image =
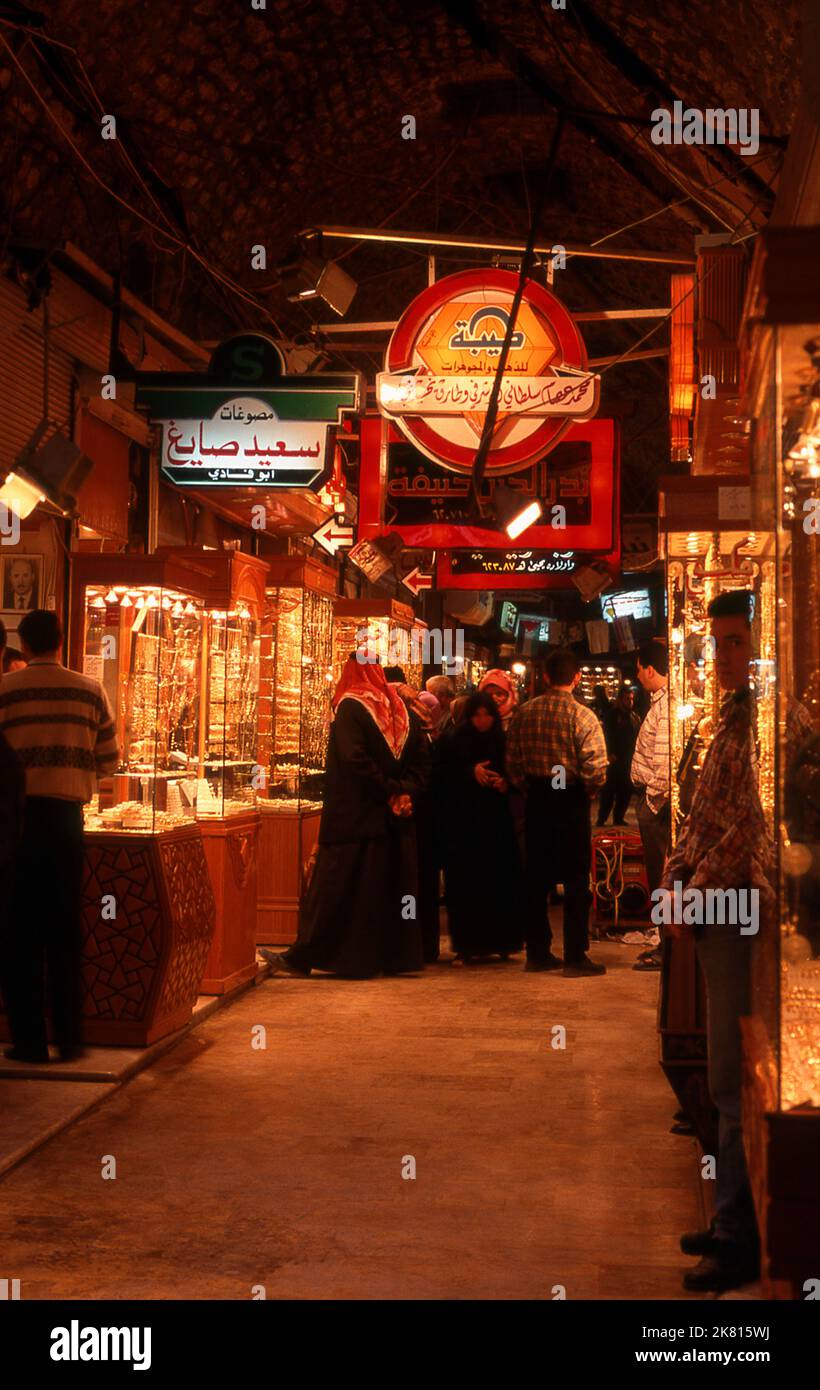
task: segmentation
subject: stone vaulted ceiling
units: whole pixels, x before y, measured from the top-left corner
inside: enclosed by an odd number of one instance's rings
[[[691,253],[694,235],[727,231],[748,239],[767,221],[798,94],[800,37],[798,0],[567,0],[566,10],[554,10],[549,0],[270,0],[260,10],[247,0],[52,0],[37,5],[0,0],[0,231],[5,262],[22,245],[48,250],[70,240],[193,337],[211,341],[238,326],[272,325],[292,339],[334,316],[324,306],[288,304],[275,272],[301,230],[324,223],[524,238],[559,107],[566,122],[542,219],[543,238],[585,244],[625,228],[611,245]],[[665,362],[660,360],[617,366],[606,376],[604,399],[624,412],[627,506],[651,506],[654,479],[666,460]],[[348,320],[394,319],[427,280],[426,252],[418,248],[334,242],[328,248],[359,285]],[[688,106],[757,107],[763,141],[754,158],[729,150],[654,146],[649,137],[650,113],[678,97]],[[634,262],[582,259],[558,273],[555,290],[574,310],[668,304],[670,269]],[[594,355],[622,353],[646,331],[645,324],[586,325],[587,344]],[[451,253],[439,260],[438,274],[489,259],[489,254]],[[376,343],[371,352],[335,356],[372,374],[380,360]],[[117,140],[101,139],[102,116],[116,116]],[[265,246],[266,269],[251,268],[251,247]],[[416,139],[402,139],[402,117],[415,117]],[[663,346],[669,336],[662,326],[646,346]]]

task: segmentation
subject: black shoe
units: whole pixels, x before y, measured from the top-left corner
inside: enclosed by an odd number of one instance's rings
[[[286,974],[306,978],[310,976],[312,970],[299,967],[291,963],[284,954],[280,954],[263,947],[258,947],[258,952],[272,968],[272,974]]]
[[[561,968],[564,962],[560,959],[551,953],[544,958],[527,959],[523,971],[532,973],[536,972],[551,971]]]
[[[86,1049],[81,1046],[77,1046],[59,1047],[59,1057],[61,1062],[72,1062],[86,1057]]]
[[[705,1256],[714,1254],[720,1243],[714,1233],[711,1225],[708,1229],[684,1233],[680,1239],[680,1248],[683,1254],[694,1256]]]
[[[578,961],[564,961],[563,977],[600,976],[606,974],[606,967],[602,964],[591,960],[588,956],[584,955]]]
[[[661,970],[662,966],[662,957],[658,954],[654,952],[640,959],[633,965],[632,970],[640,972],[656,972]]]
[[[704,1292],[721,1292],[753,1282],[759,1277],[759,1260],[757,1256],[732,1245],[726,1241],[717,1241],[713,1252],[704,1256],[694,1268],[686,1272],[683,1277],[683,1287],[689,1291]]]
[[[47,1049],[43,1052],[26,1053],[13,1046],[4,1049],[4,1057],[9,1060],[29,1064],[47,1064],[50,1059],[49,1054]]]

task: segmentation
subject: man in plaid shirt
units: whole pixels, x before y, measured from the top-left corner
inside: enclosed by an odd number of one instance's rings
[[[551,689],[523,706],[514,717],[507,735],[507,769],[510,780],[526,789],[526,878],[527,912],[526,929],[527,971],[551,970],[562,966],[565,976],[604,975],[605,967],[588,959],[588,916],[592,896],[589,888],[591,843],[590,795],[605,783],[608,762],[603,732],[596,716],[572,696],[579,679],[578,660],[570,650],[553,651],[545,665]],[[548,915],[548,896],[559,881],[564,885],[564,962],[551,953],[552,933]]]
[[[689,815],[666,866],[662,886],[673,893],[675,887],[707,889],[758,889],[761,918],[774,900],[767,876],[773,854],[757,787],[753,704],[749,688],[749,664],[752,652],[750,591],[736,590],[721,593],[708,607],[720,687],[729,694],[703,765]],[[702,1256],[699,1264],[684,1276],[684,1287],[700,1291],[721,1291],[755,1279],[759,1264],[757,1227],[745,1159],[741,1119],[741,1056],[740,1017],[750,1012],[750,959],[754,934],[741,934],[739,922],[696,925],[696,950],[706,983],[709,1088],[719,1115],[719,1140],[714,1219],[710,1230],[685,1234],[680,1243],[684,1253]]]

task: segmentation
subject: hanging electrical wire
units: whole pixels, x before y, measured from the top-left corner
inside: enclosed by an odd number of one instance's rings
[[[0,32],[0,44],[6,51],[38,102],[93,181],[131,215],[150,228],[158,235],[172,241],[179,249],[186,250],[209,275],[228,289],[235,295],[251,305],[270,322],[284,342],[290,342],[271,311],[240,284],[217,267],[190,242],[171,230],[161,226],[114,190],[96,171],[59,120],[46,100],[40,93],[4,36]]]

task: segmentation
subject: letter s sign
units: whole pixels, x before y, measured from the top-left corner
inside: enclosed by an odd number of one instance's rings
[[[231,382],[258,382],[263,377],[265,353],[263,344],[241,343],[235,346],[231,354]]]

